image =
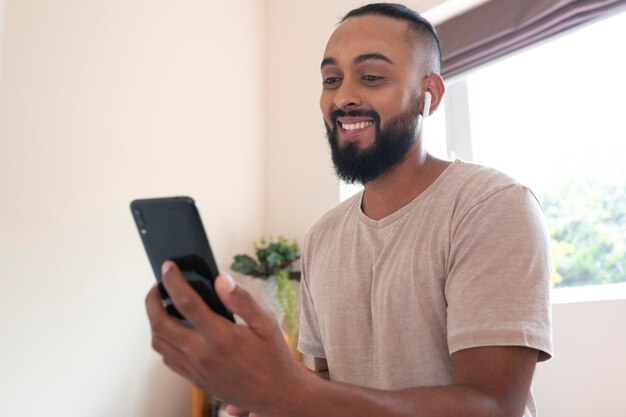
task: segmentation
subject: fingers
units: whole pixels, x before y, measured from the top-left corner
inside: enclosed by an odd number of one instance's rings
[[[228,405],[225,410],[228,415],[235,417],[259,417],[259,415],[253,412],[248,411],[232,405]]]
[[[161,338],[174,345],[191,337],[191,330],[182,325],[178,320],[170,316],[165,310],[159,292],[158,288],[155,284],[149,292],[145,301],[147,314],[150,322],[153,336]]]
[[[156,285],[151,288],[146,298],[146,308],[151,326],[152,336],[152,348],[161,355],[165,364],[171,369],[182,376],[188,379],[192,379],[192,373],[185,364],[187,363],[187,355],[182,347],[184,343],[190,340],[193,336],[190,330],[181,325],[179,321],[169,316],[163,307],[160,295]]]
[[[232,405],[227,405],[226,410],[225,410],[228,415],[235,417],[244,417],[249,416],[249,411],[243,409]]]
[[[215,285],[215,289],[220,299],[225,306],[234,313],[240,316],[251,328],[256,330],[265,329],[269,324],[273,325],[275,321],[271,315],[252,298],[251,294],[235,283],[235,281],[229,275],[220,275],[216,278]]]
[[[162,267],[162,273],[163,283],[168,292],[175,307],[192,325],[196,329],[204,333],[216,332],[221,321],[218,317],[187,282],[179,269],[175,263],[171,261],[165,261]]]

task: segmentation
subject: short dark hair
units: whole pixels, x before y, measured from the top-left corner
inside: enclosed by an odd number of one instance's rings
[[[393,3],[372,3],[352,10],[342,17],[339,23],[343,23],[348,19],[355,17],[369,15],[380,15],[402,20],[407,21],[411,30],[418,36],[425,38],[426,46],[431,50],[433,70],[438,73],[441,71],[441,43],[435,28],[429,21],[413,10],[401,4]]]

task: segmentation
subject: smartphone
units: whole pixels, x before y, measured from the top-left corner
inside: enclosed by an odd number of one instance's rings
[[[164,306],[168,313],[182,320],[189,325],[185,318],[177,311],[161,281],[161,266],[167,259],[175,262],[190,285],[202,298],[211,309],[222,316],[234,322],[234,318],[232,314],[222,303],[214,290],[214,282],[219,272],[197,208],[193,199],[185,196],[133,200],[130,205],[131,211],[157,282]]]

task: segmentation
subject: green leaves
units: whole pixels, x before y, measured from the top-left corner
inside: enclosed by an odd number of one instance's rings
[[[300,272],[292,271],[294,262],[300,258],[298,245],[295,240],[290,243],[284,236],[280,236],[277,240],[271,238],[268,240],[262,237],[258,242],[254,244],[255,254],[258,261],[248,255],[236,255],[232,264],[231,269],[237,272],[247,275],[264,279],[277,274],[277,271],[284,271],[289,277],[289,279],[300,280]]]
[[[298,304],[296,296],[292,286],[289,280],[289,274],[283,270],[277,270],[275,276],[275,281],[277,289],[277,296],[280,307],[285,314],[284,320],[284,324],[286,332],[293,341],[297,338],[299,325],[298,320]]]
[[[626,281],[626,198],[626,177],[621,175],[609,180],[589,174],[564,181],[541,190],[542,199],[552,239],[554,266],[553,282],[557,287],[566,286],[594,285]]]
[[[231,269],[237,272],[241,273],[245,275],[258,276],[258,274],[262,272],[261,269],[261,265],[253,258],[248,255],[243,255],[235,255],[234,260],[231,266]]]

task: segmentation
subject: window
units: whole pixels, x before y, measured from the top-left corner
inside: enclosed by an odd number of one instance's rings
[[[623,102],[626,95],[626,64],[616,44],[621,39],[626,39],[626,12],[579,29],[458,77],[449,83],[447,101],[455,105],[446,107],[448,156],[461,158],[497,168],[511,175],[532,189],[544,206],[552,239],[555,268],[553,283],[556,288],[610,284],[603,290],[586,291],[594,298],[626,297],[626,131]],[[570,289],[568,298],[580,298],[575,290]]]

